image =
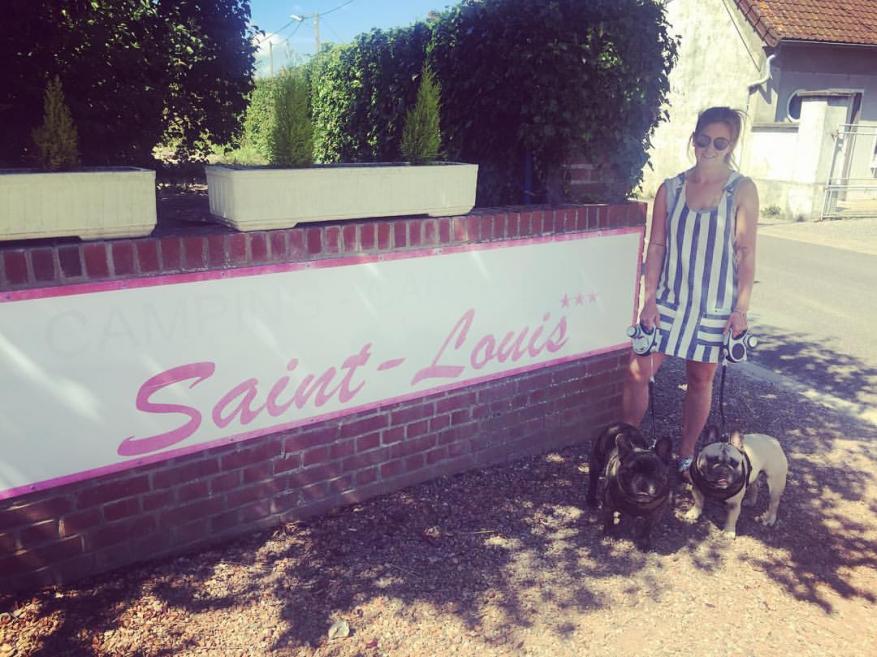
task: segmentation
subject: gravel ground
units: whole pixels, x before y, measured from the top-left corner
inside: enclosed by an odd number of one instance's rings
[[[639,553],[624,526],[614,540],[602,538],[597,519],[584,509],[588,443],[502,466],[444,478],[321,517],[264,532],[196,554],[127,569],[67,587],[18,598],[0,598],[0,657],[87,655],[367,657],[440,656],[634,656],[695,655],[705,657],[863,656],[877,654],[877,505],[875,427],[805,400],[775,383],[750,379],[732,369],[725,392],[730,424],[779,436],[789,453],[792,473],[775,528],[767,529],[753,521],[767,499],[741,514],[736,542],[721,538],[719,509],[710,506],[701,521],[690,526],[680,519],[692,500],[685,490],[657,530],[652,553]],[[658,435],[675,434],[684,379],[680,366],[669,362],[661,372],[656,400]]]

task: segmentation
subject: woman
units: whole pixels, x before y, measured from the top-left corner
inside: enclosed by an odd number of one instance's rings
[[[748,329],[747,315],[754,278],[756,230],[760,204],[754,183],[731,168],[731,155],[739,139],[742,125],[741,112],[725,107],[712,107],[701,113],[690,139],[697,161],[693,168],[663,182],[655,198],[645,271],[645,297],[639,320],[645,328],[659,327],[658,351],[648,356],[632,355],[623,392],[623,420],[638,427],[648,407],[648,382],[668,355],[686,360],[687,388],[684,401],[682,429],[678,467],[687,479],[695,444],[710,413],[714,375],[721,357],[724,334],[731,330],[735,336]]]

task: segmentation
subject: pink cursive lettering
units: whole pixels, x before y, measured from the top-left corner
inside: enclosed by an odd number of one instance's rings
[[[451,331],[433,360],[431,365],[418,371],[413,378],[411,383],[412,387],[424,379],[439,378],[457,378],[466,367],[459,365],[439,365],[438,363],[451,341],[456,336],[454,351],[459,350],[464,344],[475,315],[475,309],[468,309]]]
[[[266,406],[262,405],[254,411],[251,406],[253,399],[258,395],[258,379],[250,378],[234,387],[220,399],[214,407],[212,413],[212,418],[217,427],[224,428],[230,424],[238,415],[242,425],[250,424]],[[243,397],[230,413],[223,415],[223,411],[238,397]]]
[[[275,381],[261,406],[256,403],[260,393],[260,380],[254,377],[237,384],[220,397],[209,416],[217,428],[224,429],[236,421],[241,427],[252,423],[266,410],[271,417],[278,417],[286,413],[292,406],[301,409],[310,403],[319,409],[334,398],[341,404],[352,402],[365,385],[365,381],[358,379],[359,370],[368,363],[371,356],[371,343],[367,343],[357,353],[346,358],[340,368],[330,367],[318,375],[308,374],[301,379],[291,397],[284,402],[279,399],[290,385],[291,377],[285,374]],[[185,424],[169,432],[145,438],[128,437],[117,447],[118,455],[135,456],[163,449],[189,438],[201,426],[202,414],[197,408],[185,405],[153,403],[150,398],[154,393],[173,384],[192,379],[191,388],[213,375],[216,365],[211,362],[189,364],[167,370],[149,379],[141,386],[136,399],[136,409],[148,413],[181,413],[189,418]],[[299,366],[299,360],[294,358],[287,363],[286,370],[291,373]]]
[[[567,343],[566,326],[566,318],[562,315],[546,339],[542,337],[551,318],[551,313],[546,313],[539,324],[534,328],[526,326],[517,331],[508,331],[498,343],[495,335],[487,333],[480,337],[472,347],[468,348],[469,354],[468,362],[472,369],[480,370],[493,361],[504,363],[510,360],[515,363],[526,357],[536,359],[544,350],[555,354]],[[455,379],[465,372],[465,366],[454,363],[452,353],[467,350],[466,346],[475,321],[475,309],[468,309],[454,326],[433,359],[431,365],[418,371],[412,380],[411,386],[428,379]]]
[[[177,383],[194,379],[188,387],[192,388],[212,376],[215,370],[215,364],[211,362],[196,362],[170,369],[148,379],[139,389],[136,399],[136,409],[148,413],[181,413],[189,418],[187,422],[174,430],[144,438],[129,437],[122,441],[118,447],[117,452],[120,456],[135,456],[159,450],[178,443],[190,437],[200,426],[202,417],[198,410],[189,406],[176,404],[152,403],[151,396],[156,392]]]

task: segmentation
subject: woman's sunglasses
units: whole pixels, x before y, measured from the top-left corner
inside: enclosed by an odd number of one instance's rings
[[[700,148],[707,148],[712,143],[716,151],[724,151],[730,145],[730,141],[726,138],[720,137],[712,139],[706,134],[701,133],[695,135],[694,140],[695,145]]]

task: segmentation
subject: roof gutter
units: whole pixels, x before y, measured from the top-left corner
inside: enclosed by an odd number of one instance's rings
[[[821,45],[826,46],[840,47],[857,48],[877,48],[877,43],[873,44],[863,44],[843,42],[825,41],[801,39],[791,39],[783,38],[778,45],[798,45],[817,46]]]

